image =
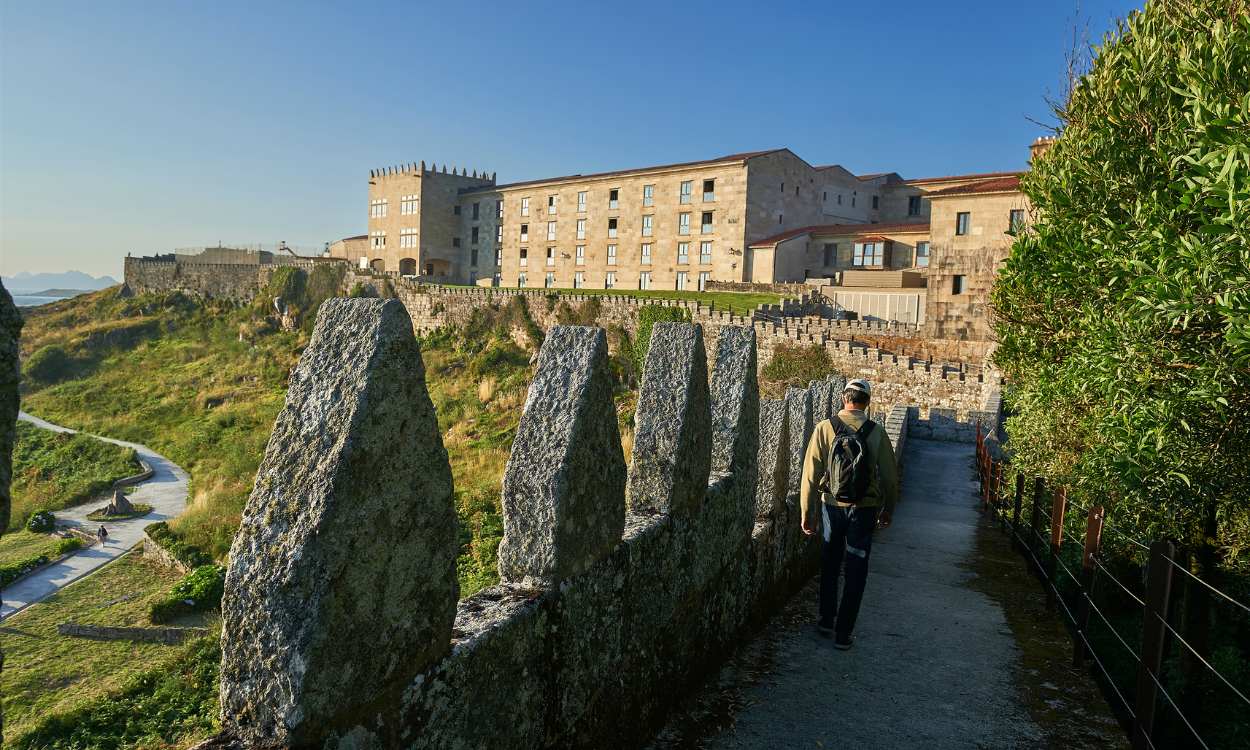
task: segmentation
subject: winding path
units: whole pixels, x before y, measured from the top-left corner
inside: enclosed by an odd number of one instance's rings
[[[104,546],[94,545],[20,579],[0,592],[0,621],[92,572],[126,552],[143,538],[143,528],[151,523],[176,517],[185,509],[188,492],[188,475],[182,468],[144,445],[92,435],[101,440],[133,449],[154,471],[152,478],[138,485],[128,497],[134,502],[152,505],[152,511],[141,517],[105,523],[110,536]],[[55,513],[59,523],[79,527],[90,532],[100,525],[87,520],[86,515],[107,502],[97,499]],[[69,433],[76,431],[53,424],[22,412],[19,419],[45,429]]]

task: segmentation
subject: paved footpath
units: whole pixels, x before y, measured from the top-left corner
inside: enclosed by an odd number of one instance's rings
[[[105,441],[134,449],[142,460],[154,469],[153,477],[137,486],[128,496],[132,502],[152,505],[153,510],[142,517],[104,523],[110,537],[104,546],[93,545],[21,579],[0,592],[0,619],[6,618],[90,573],[124,553],[141,540],[143,528],[151,523],[175,517],[185,509],[188,490],[188,476],[182,468],[143,445],[93,435]],[[87,503],[56,512],[58,523],[79,527],[93,533],[100,524],[86,519],[87,514],[106,504],[108,499],[97,499]],[[60,432],[76,432],[47,422],[22,412],[19,418],[36,426]]]
[[[1076,673],[1073,685],[1053,686],[1035,670],[1023,669],[1022,652],[1001,604],[978,588],[994,575],[976,573],[977,556],[993,555],[978,547],[978,534],[1000,533],[982,525],[977,500],[972,445],[908,440],[902,495],[892,527],[875,535],[868,584],[851,651],[840,652],[814,633],[816,583],[811,583],[701,691],[693,706],[684,706],[657,739],[652,748],[899,748],[984,748],[1121,747],[1123,736],[1087,678]],[[1049,717],[1041,727],[1031,713],[1026,682],[1085,696],[1082,724],[1098,723],[1102,730],[1094,737],[1056,738]],[[1036,586],[1018,566],[1010,566],[1021,587]],[[1046,649],[1062,665],[1070,659],[1068,650],[1053,652],[1054,641]]]

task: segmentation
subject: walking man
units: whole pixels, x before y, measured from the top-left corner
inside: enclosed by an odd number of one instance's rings
[[[108,537],[108,533],[104,525],[101,525],[97,532],[97,536],[102,549],[105,544]]]
[[[884,429],[867,418],[866,410],[872,390],[867,380],[858,379],[848,382],[842,394],[843,407],[834,419],[821,421],[816,427],[805,452],[800,496],[803,532],[810,536],[816,532],[818,513],[823,534],[818,630],[824,636],[834,635],[834,648],[847,651],[853,645],[852,633],[865,589],[873,532],[878,525],[884,528],[890,525],[898,491],[898,474],[893,449]],[[839,574],[845,563],[845,585],[840,602],[838,596]]]

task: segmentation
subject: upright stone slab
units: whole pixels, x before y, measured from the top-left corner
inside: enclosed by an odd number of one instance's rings
[[[712,449],[711,408],[704,343],[701,326],[682,323],[657,323],[653,328],[636,410],[634,439],[627,490],[630,512],[692,515],[702,503],[707,489]]]
[[[808,440],[814,429],[813,412],[813,392],[809,389],[792,388],[787,390],[786,401],[789,405],[789,471],[787,487],[787,497],[793,497],[796,504],[799,493],[802,475],[802,464]]]
[[[759,394],[757,376],[755,331],[750,327],[725,326],[720,331],[712,383],[712,475],[739,477],[748,487],[754,488],[759,440]]]
[[[789,406],[786,400],[774,400],[766,399],[760,401],[758,475],[756,495],[756,518],[763,519],[776,517],[779,509],[784,503],[788,480],[790,444],[788,430],[788,414]]]
[[[8,291],[0,283],[0,534],[8,527],[11,507],[10,487],[12,474],[12,454],[15,438],[15,425],[19,409],[19,393],[18,389],[20,378],[19,343],[23,320]]]
[[[455,560],[458,550],[451,472],[425,382],[423,362],[404,306],[395,300],[337,298],[323,303],[311,341],[291,374],[285,404],[276,422],[232,548],[223,601],[221,708],[224,728],[250,746],[305,746],[365,719],[397,700],[409,681],[448,652],[458,593]]]
[[[608,367],[606,335],[602,329],[576,326],[551,327],[540,350],[536,373],[529,391],[503,480],[504,537],[498,551],[500,576],[504,581],[549,588],[584,570],[603,557],[620,541],[624,523],[626,473]]]

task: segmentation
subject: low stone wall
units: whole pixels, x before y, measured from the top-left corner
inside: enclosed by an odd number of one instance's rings
[[[688,324],[657,324],[639,397],[633,453],[625,464],[612,400],[604,331],[563,325],[548,331],[503,480],[504,539],[499,549],[501,584],[457,602],[454,568],[457,548],[449,470],[404,306],[393,301],[336,299],[325,303],[311,342],[297,365],[231,551],[223,608],[222,733],[205,746],[430,747],[626,747],[646,740],[674,702],[815,570],[817,545],[798,528],[799,456],[817,421],[832,416],[841,381],[819,381],[776,400],[760,399],[756,379],[756,335],[750,326],[721,328],[707,378],[704,330]],[[407,467],[382,481],[377,467]]]
[[[813,292],[813,286],[801,283],[776,283],[770,284],[749,282],[709,281],[704,285],[707,291],[719,292],[772,293],[797,296]]]
[[[154,469],[150,464],[141,458],[136,458],[142,470],[139,473],[116,480],[112,486],[115,488],[120,488],[148,480],[154,475]]]
[[[157,541],[153,539],[144,530],[143,537],[143,553],[144,557],[155,562],[163,567],[185,574],[191,573],[191,568],[177,559]]]
[[[996,389],[987,394],[983,409],[968,412],[960,417],[954,409],[935,407],[929,407],[927,417],[921,418],[919,407],[907,407],[907,432],[915,438],[949,442],[975,443],[978,429],[996,434],[1001,420],[1001,397]],[[895,412],[891,412],[891,417],[895,417]]]
[[[57,630],[59,635],[99,640],[123,640],[136,642],[159,643],[174,645],[179,644],[190,638],[203,637],[209,634],[209,629],[198,627],[120,627],[87,625],[69,622],[58,624]]]

